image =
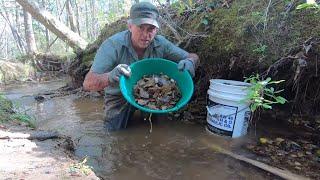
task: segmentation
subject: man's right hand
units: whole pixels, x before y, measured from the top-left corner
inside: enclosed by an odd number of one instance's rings
[[[113,70],[108,73],[108,78],[110,83],[113,84],[120,81],[119,80],[119,79],[121,75],[126,75],[124,76],[130,77],[131,75],[131,70],[129,66],[125,64],[120,64],[116,66]]]

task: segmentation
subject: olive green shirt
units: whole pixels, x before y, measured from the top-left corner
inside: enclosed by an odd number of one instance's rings
[[[115,67],[119,64],[125,64],[129,65],[134,62],[139,60],[138,56],[132,46],[131,39],[131,32],[127,30],[126,31],[120,32],[110,37],[104,41],[98,50],[95,56],[94,61],[91,68],[92,72],[100,74],[104,73],[109,72]],[[161,58],[171,60],[176,62],[180,60],[184,59],[188,57],[188,52],[176,46],[161,35],[156,35],[154,39],[151,43],[146,50],[142,59],[147,58]],[[118,83],[114,86],[109,86],[105,88],[105,95],[120,95],[120,91]]]

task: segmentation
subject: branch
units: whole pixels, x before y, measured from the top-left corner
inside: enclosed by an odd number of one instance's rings
[[[271,173],[284,179],[297,180],[307,180],[308,178],[295,174],[287,170],[283,170],[276,167],[271,166],[255,160],[247,158],[247,157],[240,155],[234,153],[223,148],[219,146],[208,142],[209,141],[203,140],[201,141],[208,146],[216,152],[220,153],[235,159],[246,163],[261,169],[267,172]]]
[[[44,140],[56,138],[60,138],[62,136],[55,132],[37,131],[36,132],[28,134],[18,133],[4,132],[0,132],[0,139],[21,139],[38,140],[42,141]]]
[[[184,48],[188,47],[190,43],[193,38],[202,37],[208,37],[208,35],[204,34],[194,34],[190,33],[184,29],[176,25],[173,20],[172,20],[169,12],[167,8],[161,8],[164,10],[164,14],[167,18],[168,20],[160,16],[159,19],[162,24],[166,25],[173,34],[175,38],[176,38],[178,42],[175,44],[179,46],[181,43],[187,40],[187,42]],[[176,27],[184,33],[187,35],[183,36],[174,28],[174,26]],[[161,5],[162,5],[159,0],[157,0],[158,4]]]
[[[183,42],[183,38],[181,36],[177,31],[177,30],[172,27],[171,24],[161,17],[159,18],[161,22],[161,23],[165,24],[172,32],[177,40],[178,40],[178,43],[176,44],[181,44],[179,43]]]
[[[264,32],[267,26],[267,19],[269,10],[271,3],[272,0],[269,0],[269,3],[266,9],[265,13],[264,26],[263,32]]]
[[[6,28],[6,24],[7,26],[6,22],[5,24],[2,31],[0,35],[0,38],[2,38],[2,36]]]

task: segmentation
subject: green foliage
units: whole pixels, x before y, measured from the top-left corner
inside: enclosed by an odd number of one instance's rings
[[[298,10],[307,9],[316,9],[317,11],[315,12],[320,12],[320,6],[316,3],[304,3],[299,5],[295,8]]]
[[[319,37],[320,21],[319,15],[311,11],[285,11],[291,1],[288,0],[276,2],[269,10],[266,17],[265,13],[268,2],[264,1],[242,0],[244,1],[233,1],[230,8],[222,8],[216,5],[211,12],[206,12],[209,29],[208,33],[209,37],[205,38],[203,44],[196,50],[209,61],[225,63],[226,59],[230,59],[230,55],[239,54],[243,55],[243,60],[250,62],[257,62],[258,58],[262,64],[258,65],[262,68],[266,68],[282,57],[287,56],[294,47],[298,47],[311,37]],[[202,23],[204,15],[199,14],[192,23],[187,24],[198,24],[205,25]],[[243,63],[239,60],[238,64]]]
[[[2,121],[8,118],[8,114],[9,115],[13,112],[12,108],[13,110],[13,106],[12,102],[6,99],[3,94],[0,93],[0,121]]]
[[[266,54],[267,46],[265,45],[260,45],[255,49],[252,51],[260,55],[265,55]]]
[[[285,81],[284,80],[276,81],[272,81],[270,77],[269,77],[265,80],[261,80],[261,79],[258,73],[257,75],[253,75],[248,78],[245,79],[245,82],[249,82],[251,85],[249,88],[249,92],[245,100],[243,101],[247,101],[251,102],[250,108],[252,112],[253,112],[260,108],[265,109],[272,109],[272,105],[275,104],[283,104],[287,102],[287,100],[286,99],[282,97],[277,95],[278,94],[284,90],[275,91],[274,87],[270,87],[271,85],[275,85]]]
[[[32,117],[26,114],[26,112],[21,111],[21,108],[16,108],[17,110],[15,111],[13,110],[15,105],[2,94],[0,94],[0,123],[16,120],[22,122],[27,123],[29,127],[35,128],[35,123],[34,125],[35,118]]]
[[[77,173],[79,171],[83,174],[85,175],[89,175],[92,170],[92,167],[87,165],[86,164],[87,160],[87,156],[83,161],[75,164],[73,164],[69,167],[69,171],[72,173]]]

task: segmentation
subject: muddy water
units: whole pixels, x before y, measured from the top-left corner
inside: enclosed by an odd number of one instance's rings
[[[37,121],[37,128],[47,130],[57,130],[72,137],[76,145],[75,154],[79,157],[88,157],[89,164],[93,167],[96,173],[104,179],[127,179],[138,180],[161,179],[179,179],[188,180],[199,179],[203,180],[216,179],[271,179],[264,172],[216,152],[209,145],[216,144],[234,152],[241,152],[241,145],[251,137],[246,137],[238,139],[231,139],[213,135],[205,131],[204,127],[200,125],[168,120],[165,116],[153,117],[152,132],[149,132],[151,127],[149,121],[145,121],[138,115],[135,116],[133,125],[126,129],[117,132],[111,133],[106,132],[103,126],[103,100],[99,99],[80,98],[75,96],[67,96],[48,99],[42,102],[35,101],[34,94],[58,88],[65,84],[60,81],[43,84],[35,84],[16,87],[9,87],[4,90],[6,96],[19,103],[26,109],[28,113],[36,117]]]

